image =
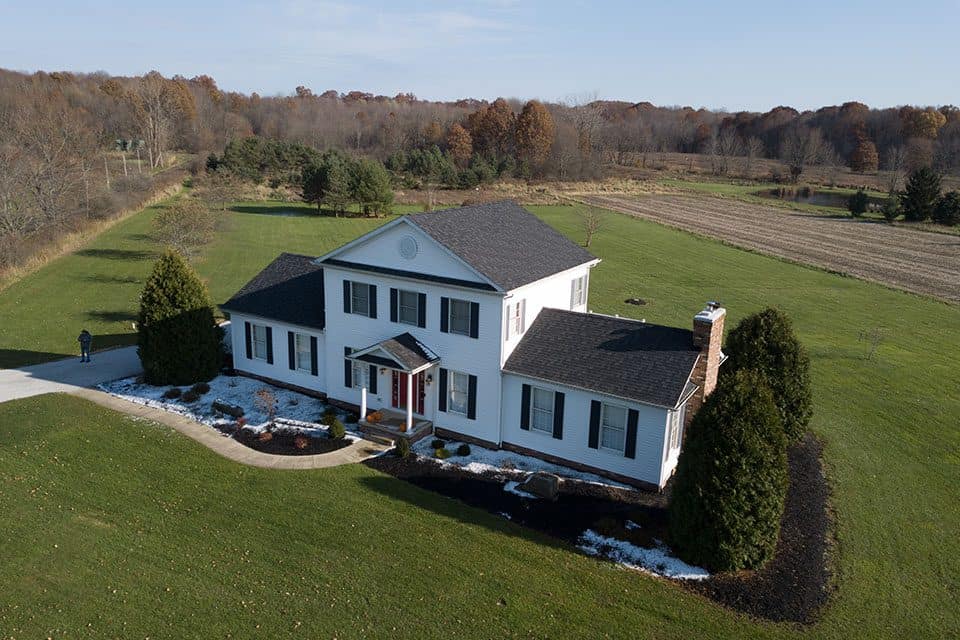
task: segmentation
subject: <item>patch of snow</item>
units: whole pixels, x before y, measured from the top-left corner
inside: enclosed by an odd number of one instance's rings
[[[538,499],[538,497],[523,490],[519,488],[519,482],[513,481],[508,481],[503,487],[506,492],[525,498]]]
[[[522,455],[502,450],[493,450],[470,444],[471,453],[466,456],[457,456],[455,452],[460,443],[453,441],[447,442],[446,448],[454,455],[444,460],[435,459],[430,444],[433,438],[425,438],[414,444],[411,450],[420,457],[432,459],[444,466],[455,466],[469,472],[479,474],[487,472],[501,473],[506,472],[520,472],[529,474],[539,471],[551,473],[564,478],[569,478],[589,483],[627,489],[634,489],[629,486],[597,475],[550,463],[531,456]]]
[[[623,566],[664,577],[688,580],[703,580],[711,575],[703,568],[690,565],[670,555],[670,549],[661,544],[654,548],[646,548],[637,546],[625,541],[602,535],[592,530],[588,530],[580,538],[578,548],[590,555],[606,557]]]
[[[216,413],[211,406],[216,401],[243,408],[247,428],[255,432],[263,431],[269,418],[256,403],[256,392],[264,388],[270,389],[276,399],[275,425],[313,436],[325,435],[328,426],[318,422],[328,405],[315,398],[249,378],[219,376],[208,382],[211,390],[192,403],[183,402],[182,398],[170,399],[162,397],[170,386],[155,386],[137,383],[136,378],[127,378],[99,385],[100,389],[117,397],[136,403],[174,413],[213,427],[234,426],[237,421],[234,417]],[[348,432],[347,437],[352,440],[360,439],[356,433]],[[346,416],[338,411],[338,418],[343,422]],[[185,392],[190,387],[179,387]]]
[[[498,515],[508,520],[512,520],[512,515],[506,512],[498,512],[497,516]]]
[[[627,530],[631,530],[640,529],[641,527],[642,526],[630,520],[626,520],[624,525]]]

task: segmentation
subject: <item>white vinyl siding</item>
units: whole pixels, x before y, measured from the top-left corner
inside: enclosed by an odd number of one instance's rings
[[[604,403],[602,407],[600,430],[600,448],[623,453],[625,449],[627,416],[627,408]]]
[[[531,406],[530,425],[531,429],[542,432],[552,434],[554,425],[554,403],[555,399],[554,392],[536,387],[531,387]]]
[[[367,283],[354,282],[350,282],[351,296],[351,305],[350,309],[352,313],[370,317],[370,287]]]
[[[312,365],[310,336],[299,333],[294,333],[295,349],[295,361],[296,369],[308,373],[312,372]]]
[[[467,336],[471,335],[471,303],[468,301],[450,298],[449,303],[449,332]]]
[[[268,356],[267,339],[267,333],[265,325],[251,324],[252,346],[252,352],[253,358],[266,361]]]
[[[401,323],[417,326],[419,319],[419,295],[417,292],[405,290],[398,290],[398,321]]]
[[[469,378],[468,374],[454,371],[450,371],[448,385],[448,401],[447,403],[448,411],[466,416],[468,412],[469,400]]]

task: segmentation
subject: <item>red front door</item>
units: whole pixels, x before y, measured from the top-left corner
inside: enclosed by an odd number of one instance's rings
[[[392,407],[400,409],[406,409],[407,387],[407,382],[408,375],[402,372],[392,371]],[[421,372],[413,376],[414,390],[413,396],[414,404],[413,411],[418,414],[423,415],[424,411],[424,400],[425,396],[424,383],[424,374]]]

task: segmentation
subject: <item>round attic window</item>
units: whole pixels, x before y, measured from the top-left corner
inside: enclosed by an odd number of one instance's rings
[[[417,240],[413,236],[407,235],[400,240],[399,247],[399,252],[402,257],[409,260],[415,258],[419,251],[419,246]]]

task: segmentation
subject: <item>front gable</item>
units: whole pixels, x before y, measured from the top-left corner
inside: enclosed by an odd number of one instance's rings
[[[320,263],[331,260],[338,264],[348,263],[389,270],[409,272],[433,278],[461,281],[494,288],[493,284],[442,245],[404,218],[379,228],[318,259]]]

